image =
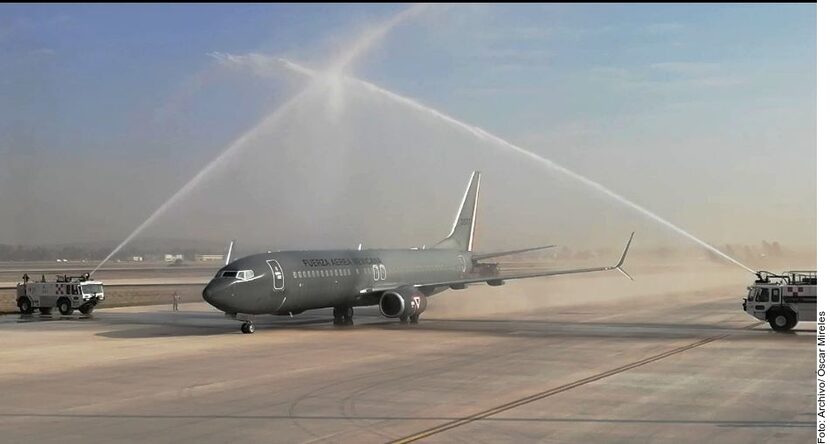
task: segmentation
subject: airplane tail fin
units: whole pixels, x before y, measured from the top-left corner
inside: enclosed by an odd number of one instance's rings
[[[434,248],[443,249],[455,249],[459,250],[472,251],[476,218],[477,206],[481,173],[478,171],[474,171],[471,177],[459,209],[452,229],[448,237],[436,244]]]
[[[225,256],[225,265],[228,265],[232,259],[232,256],[234,245],[236,241],[232,240],[229,245],[227,253]]]

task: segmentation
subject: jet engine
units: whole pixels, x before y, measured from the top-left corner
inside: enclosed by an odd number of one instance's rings
[[[388,318],[407,318],[412,316],[421,314],[427,307],[427,297],[413,287],[402,287],[397,289],[388,291],[383,293],[379,301],[379,308],[382,315]]]

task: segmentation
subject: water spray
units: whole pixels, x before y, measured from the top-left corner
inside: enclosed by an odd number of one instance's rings
[[[257,136],[263,129],[268,128],[275,124],[285,116],[287,112],[307,97],[314,88],[314,83],[282,104],[273,112],[237,139],[186,183],[159,207],[143,222],[137,227],[91,271],[90,275],[97,271],[126,245],[145,229],[155,221],[168,209],[202,183],[209,174],[227,161],[249,141]],[[417,4],[409,7],[385,21],[367,30],[331,64],[332,77],[340,78],[345,69],[364,53],[370,49],[392,29],[405,21],[413,18],[422,12],[429,5]],[[209,54],[216,58],[221,58],[221,54]]]
[[[481,128],[463,122],[415,100],[398,94],[366,81],[350,77],[343,80],[358,85],[367,90],[397,103],[430,115],[445,123],[471,134],[481,140],[492,143],[500,147],[520,154],[542,164],[549,171],[563,174],[600,193],[606,195],[654,221],[681,235],[709,251],[749,272],[755,274],[754,270],[676,225],[644,207],[613,191],[601,184],[569,169],[553,161],[503,139]],[[331,73],[324,73],[313,70],[283,58],[276,60],[292,71],[314,78],[325,77],[330,77]]]

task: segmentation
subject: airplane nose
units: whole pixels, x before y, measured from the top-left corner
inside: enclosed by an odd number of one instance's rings
[[[229,286],[227,282],[222,282],[214,278],[203,290],[202,295],[204,300],[215,307],[222,309],[226,305],[228,297],[230,296]]]

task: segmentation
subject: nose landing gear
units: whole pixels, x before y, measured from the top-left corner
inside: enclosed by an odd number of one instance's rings
[[[241,325],[241,330],[243,334],[251,334],[255,332],[255,327],[252,321],[246,321]]]

